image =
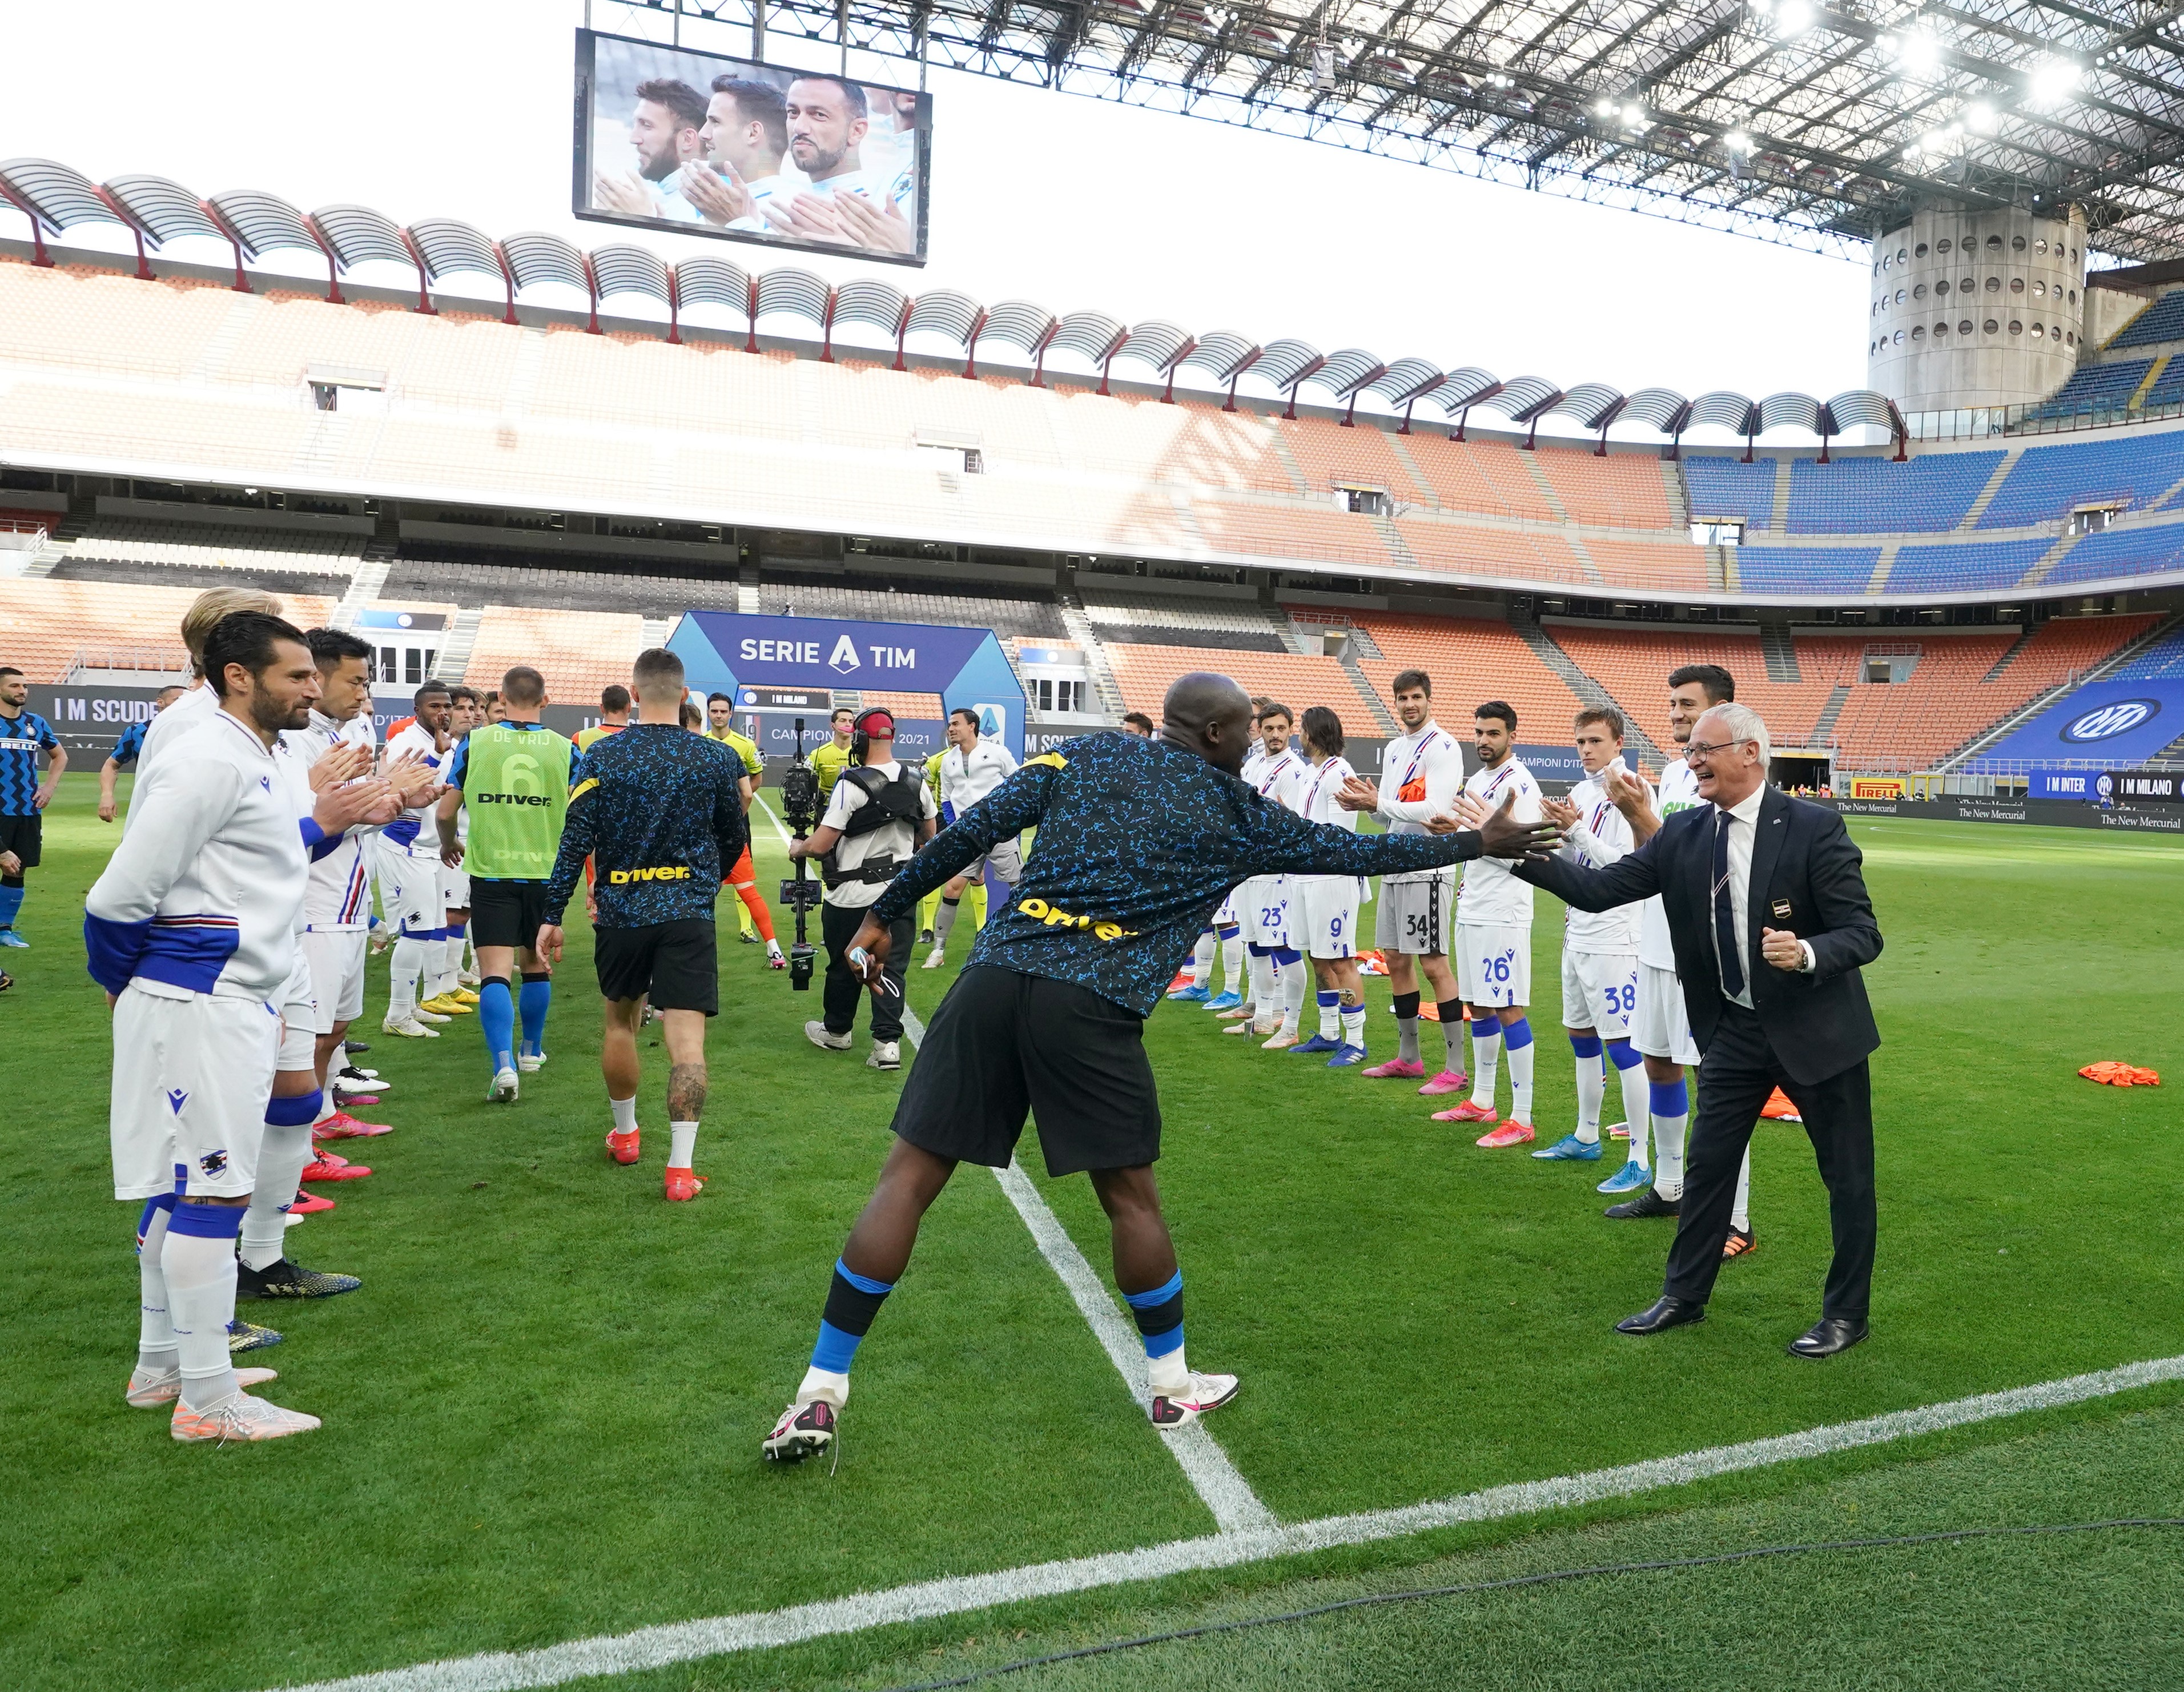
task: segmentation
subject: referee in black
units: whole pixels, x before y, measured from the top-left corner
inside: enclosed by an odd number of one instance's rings
[[[572,789],[559,854],[549,882],[537,950],[551,962],[561,957],[561,918],[589,857],[595,860],[595,969],[605,1004],[601,1064],[615,1121],[606,1145],[617,1163],[634,1164],[640,1154],[635,1099],[640,1079],[637,1038],[648,1001],[660,1016],[670,1061],[666,1106],[672,1142],[664,1182],[666,1199],[692,1199],[703,1185],[692,1170],[694,1142],[707,1089],[704,1024],[718,1008],[715,902],[727,871],[749,841],[744,811],[749,775],[735,751],[682,726],[684,672],[680,657],[661,647],[639,655],[632,673],[640,720],[586,749]]]
[[[802,1385],[761,1448],[776,1460],[800,1460],[831,1444],[856,1346],[909,1261],[922,1218],[961,1161],[1007,1166],[1028,1114],[1034,1120],[1049,1173],[1087,1172],[1111,1222],[1114,1274],[1145,1338],[1151,1418],[1162,1429],[1183,1427],[1234,1394],[1234,1376],[1191,1372],[1184,1358],[1182,1279],[1150,1168],[1160,1154],[1161,1120],[1153,1074],[1141,1043],[1143,1023],[1228,891],[1249,876],[1279,874],[1373,874],[1432,868],[1488,855],[1513,858],[1554,849],[1556,829],[1492,813],[1479,829],[1436,835],[1368,835],[1307,822],[1236,779],[1249,743],[1250,699],[1228,677],[1194,673],[1169,689],[1157,739],[1112,731],[1084,736],[1035,757],[926,846],[878,897],[852,943],[850,960],[876,986],[888,961],[891,927],[924,896],[1004,841],[1035,827],[1038,841],[1007,903],[992,914],[937,1011],[894,1114],[894,1140],[875,1191],[836,1265],[816,1345]]]

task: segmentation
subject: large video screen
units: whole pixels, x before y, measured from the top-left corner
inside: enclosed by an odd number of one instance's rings
[[[773,245],[826,250],[920,265],[927,258],[927,193],[931,132],[930,97],[922,92],[814,71],[800,70],[580,30],[577,33],[574,210],[579,217]]]

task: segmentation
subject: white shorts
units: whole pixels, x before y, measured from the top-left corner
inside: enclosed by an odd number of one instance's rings
[[[450,868],[443,863],[438,871],[443,910],[469,909],[471,903],[471,889],[468,872],[460,868]]]
[[[1446,955],[1451,951],[1450,936],[1457,902],[1456,876],[1452,868],[1428,876],[1401,880],[1383,879],[1375,927],[1378,948],[1408,955]]]
[[[362,1015],[368,935],[364,930],[308,930],[302,937],[303,952],[309,969],[316,1011],[313,1026],[317,1034],[331,1034],[337,1023],[354,1020]]]
[[[1459,997],[1468,1004],[1514,1008],[1529,1005],[1530,934],[1529,925],[1457,924],[1455,945]]]
[[[415,935],[444,926],[444,907],[440,891],[440,874],[443,866],[437,859],[418,858],[400,849],[389,847],[381,853],[380,890],[383,919],[390,929]]]
[[[1638,965],[1635,953],[1596,953],[1575,952],[1565,947],[1562,958],[1562,1019],[1565,1028],[1590,1027],[1604,1042],[1628,1039],[1635,1022],[1638,995]]]
[[[981,859],[975,860],[959,874],[968,880],[983,880],[985,866],[990,865],[996,878],[1006,886],[1014,887],[1021,879],[1024,864],[1020,837],[1001,841]]]
[[[1636,1013],[1633,1025],[1633,1041],[1642,1054],[1669,1060],[1686,1067],[1696,1067],[1702,1058],[1691,1033],[1685,1002],[1676,972],[1641,963],[1638,966]]]
[[[1256,877],[1241,885],[1233,896],[1241,913],[1245,941],[1264,947],[1284,948],[1289,947],[1290,880],[1285,876]]]
[[[1298,948],[1313,958],[1341,959],[1356,956],[1360,883],[1357,877],[1309,876],[1293,879],[1290,883],[1292,934],[1303,944]]]
[[[1214,930],[1240,928],[1242,919],[1238,904],[1240,888],[1232,891],[1223,900],[1210,921]]]
[[[113,1018],[114,1050],[110,1100],[110,1132],[116,1199],[136,1200],[185,1190],[192,1195],[237,1198],[253,1191],[279,1042],[281,1022],[273,1008],[254,1000],[206,996],[172,998],[131,985],[117,1000]]]

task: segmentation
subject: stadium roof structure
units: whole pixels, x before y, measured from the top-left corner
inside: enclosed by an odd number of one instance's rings
[[[1693,399],[1657,387],[1627,396],[1598,382],[1567,388],[1534,374],[1504,380],[1475,366],[1446,370],[1417,355],[1388,361],[1360,347],[1325,353],[1296,338],[1260,343],[1228,330],[1193,332],[1163,319],[1129,325],[1095,310],[1057,316],[1043,305],[1016,299],[991,306],[945,287],[911,296],[883,279],[861,276],[837,286],[795,266],[751,271],[725,256],[699,256],[670,264],[645,247],[618,242],[585,253],[555,234],[534,232],[494,239],[457,219],[425,219],[403,227],[369,207],[338,204],[306,214],[267,192],[232,190],[203,200],[165,178],[131,175],[99,186],[57,160],[21,158],[0,162],[0,200],[30,219],[35,264],[50,265],[43,240],[81,223],[116,223],[135,237],[138,276],[153,279],[148,251],[187,236],[213,239],[231,248],[236,290],[250,293],[249,265],[279,249],[315,254],[326,263],[328,303],[343,304],[342,274],[366,261],[401,263],[415,271],[418,312],[435,313],[432,289],[450,276],[477,274],[501,285],[504,321],[515,323],[518,294],[535,284],[553,283],[585,298],[589,332],[600,333],[599,305],[609,297],[637,293],[667,308],[666,340],[680,341],[682,308],[701,304],[724,307],[743,321],[747,350],[758,353],[760,320],[788,316],[816,328],[820,359],[833,362],[837,327],[851,323],[876,327],[895,341],[895,369],[905,369],[911,332],[936,337],[961,352],[964,377],[976,378],[981,344],[1012,346],[1031,360],[1031,385],[1044,386],[1049,351],[1069,351],[1096,368],[1106,394],[1117,362],[1131,360],[1165,380],[1162,399],[1173,403],[1178,371],[1202,368],[1227,389],[1226,409],[1234,410],[1238,384],[1246,376],[1286,399],[1291,419],[1302,388],[1312,386],[1342,405],[1344,425],[1353,423],[1359,396],[1370,394],[1399,416],[1405,435],[1420,402],[1438,411],[1461,440],[1471,410],[1480,407],[1527,427],[1526,446],[1535,444],[1541,420],[1567,415],[1606,448],[1607,431],[1618,421],[1646,424],[1675,444],[1693,425],[1744,436],[1747,461],[1759,434],[1792,427],[1827,443],[1856,427],[1884,430],[1903,455],[1908,431],[1895,404],[1872,390],[1852,390],[1825,401],[1790,392],[1758,400],[1722,391]]]
[[[2081,204],[2097,249],[2140,261],[2184,255],[2184,0],[766,0],[764,29],[1088,95],[1227,121],[1824,249],[1846,250],[1904,221],[1922,204],[2042,210]],[[749,49],[751,0],[601,0],[601,25],[650,35],[666,31],[671,5],[693,45],[709,25],[733,25],[737,53]]]

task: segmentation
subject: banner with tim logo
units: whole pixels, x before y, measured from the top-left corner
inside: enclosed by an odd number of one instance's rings
[[[2146,762],[2184,734],[2184,679],[2104,680],[2073,691],[1983,755],[1984,759],[2020,760],[2031,766],[2071,764],[2081,770],[2136,766]],[[2086,792],[2058,796],[2092,797],[2089,785]]]

